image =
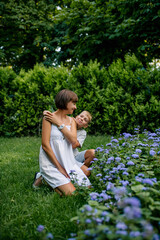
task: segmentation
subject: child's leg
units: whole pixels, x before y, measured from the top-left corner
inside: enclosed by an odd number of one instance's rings
[[[89,177],[91,173],[88,169],[88,167],[84,165],[82,165],[81,168],[84,173],[87,177]]]
[[[85,158],[84,164],[88,167],[91,165],[91,162],[95,156],[95,150],[94,149],[90,149],[86,151],[84,156]]]

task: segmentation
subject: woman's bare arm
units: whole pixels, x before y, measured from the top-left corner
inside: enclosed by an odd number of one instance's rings
[[[74,119],[75,118],[72,118],[71,129],[72,130],[68,130],[67,126],[66,128],[65,126],[61,131],[65,136],[70,143],[72,144],[76,142],[77,140],[77,130],[76,123]],[[52,123],[58,127],[62,125],[64,123],[56,116],[57,115],[48,111],[44,111],[43,113],[46,120]]]

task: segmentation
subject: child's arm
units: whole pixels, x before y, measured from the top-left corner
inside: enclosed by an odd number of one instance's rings
[[[76,142],[77,140],[77,136],[76,121],[75,123],[74,118],[72,118],[71,126],[71,130],[67,130],[69,129],[67,127],[63,127],[63,129],[61,131],[67,139],[71,144]],[[43,114],[45,119],[51,123],[52,123],[58,127],[59,127],[64,123],[60,122],[60,121],[55,114],[48,111],[44,111]]]
[[[74,149],[78,147],[81,148],[85,140],[87,135],[86,131],[81,129],[82,130],[78,130],[77,133],[77,141],[73,143],[72,144],[72,148]]]
[[[78,147],[82,147],[81,146],[78,140],[76,142],[72,143],[72,148],[74,149]]]

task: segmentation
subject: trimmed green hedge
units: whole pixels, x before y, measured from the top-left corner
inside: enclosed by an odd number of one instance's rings
[[[91,61],[86,67],[82,64],[70,70],[63,66],[55,68],[53,67],[47,68],[42,65],[36,65],[33,70],[26,72],[22,69],[19,75],[15,74],[12,69],[0,67],[0,98],[2,105],[0,112],[1,122],[0,131],[1,135],[11,136],[36,135],[41,133],[42,112],[46,109],[51,110],[55,109],[54,99],[56,94],[63,88],[67,88],[76,92],[79,98],[75,115],[85,109],[91,112],[93,116],[93,120],[88,130],[89,133],[98,134],[98,133],[107,134],[115,134],[128,131],[132,132],[135,127],[139,125],[144,129],[153,130],[160,126],[160,99],[159,95],[160,89],[160,69],[145,69],[142,64],[134,55],[130,56],[127,54],[124,61],[119,59],[111,64],[108,69],[101,67],[99,63]]]

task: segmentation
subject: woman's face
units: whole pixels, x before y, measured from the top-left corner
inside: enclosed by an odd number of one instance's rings
[[[69,102],[68,102],[67,106],[68,114],[72,114],[74,110],[76,110],[77,109],[76,104],[76,102],[71,101]]]

